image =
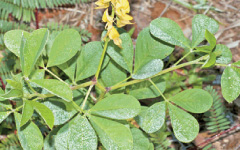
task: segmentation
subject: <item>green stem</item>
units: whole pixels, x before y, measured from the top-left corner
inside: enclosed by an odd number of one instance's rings
[[[94,84],[93,81],[88,81],[88,82],[80,84],[81,85],[78,85],[71,87],[71,90],[76,90],[82,88],[87,87]]]
[[[151,79],[148,80],[151,82],[151,83],[157,90],[166,102],[167,101],[168,101],[166,97],[165,97],[161,91]]]
[[[26,82],[28,86],[32,91],[32,92],[37,93],[32,87],[29,82],[29,81],[25,79]]]
[[[100,73],[103,62],[107,48],[109,40],[107,37],[106,39],[103,51],[101,57],[98,67],[97,71],[95,75],[96,80],[96,82],[98,78]]]
[[[51,74],[53,76],[60,81],[67,85],[69,85],[65,82],[60,78],[48,69],[45,67],[44,66],[44,70]]]
[[[81,108],[73,101],[71,102],[74,108],[81,113],[83,113],[84,112],[82,108]]]
[[[192,50],[191,50],[186,54],[173,65],[174,66],[178,65],[178,64],[190,54],[192,53]]]
[[[185,63],[175,66],[171,67],[161,71],[155,75],[154,74],[151,78],[150,76],[150,79],[157,76],[164,74],[177,69],[190,65],[194,64],[198,64],[198,62],[205,59],[205,56],[204,56],[200,58],[193,61],[192,61]],[[110,90],[114,90],[119,88],[127,86],[138,83],[145,81],[147,79],[141,79],[137,80],[134,80],[124,83],[117,85],[113,85],[115,86],[110,87]]]
[[[88,90],[82,105],[81,109],[84,110],[84,108],[86,104],[86,102],[90,93],[92,88],[93,88],[94,85],[91,85]]]
[[[99,96],[97,100],[97,102],[102,100],[104,97],[107,91],[103,92],[99,95]]]
[[[103,92],[107,91],[106,90],[105,87],[101,85],[101,84],[97,82],[96,85],[97,89],[98,88]]]
[[[230,65],[226,64],[220,64],[216,63],[215,66],[228,67]],[[199,62],[196,64],[204,64],[206,62]]]
[[[130,76],[116,84],[117,85],[118,85],[132,78],[131,74]]]

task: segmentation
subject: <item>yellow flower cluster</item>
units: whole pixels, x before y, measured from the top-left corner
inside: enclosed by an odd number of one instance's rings
[[[118,37],[120,36],[118,32],[114,26],[113,27],[113,23],[118,22],[116,23],[117,27],[122,27],[128,24],[133,24],[129,21],[133,19],[132,16],[128,15],[128,14],[130,11],[129,3],[128,0],[98,0],[95,4],[99,6],[96,9],[108,8],[110,6],[110,2],[112,5],[113,11],[111,15],[109,15],[108,10],[109,9],[106,9],[102,18],[102,22],[106,22],[107,35],[110,39],[114,41],[114,43],[120,47],[121,47],[122,42],[120,38]],[[114,14],[116,14],[116,18],[114,18]]]

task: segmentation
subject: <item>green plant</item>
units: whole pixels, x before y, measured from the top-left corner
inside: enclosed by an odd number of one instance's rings
[[[34,12],[35,8],[52,8],[57,7],[63,5],[70,4],[74,4],[82,2],[87,2],[88,0],[47,0],[36,0],[32,1],[32,0],[27,1],[23,0],[0,0],[0,19],[6,20],[9,16],[10,14],[18,20],[27,21],[25,22],[30,22],[31,20],[35,20]]]
[[[218,93],[214,90],[212,86],[208,86],[204,89],[207,91],[212,95],[213,99],[213,104],[209,111],[205,112],[204,114],[205,116],[204,121],[206,121],[207,130],[211,132],[212,133],[220,132],[221,131],[229,128],[230,126],[230,122],[228,118],[226,116],[226,109],[224,105],[222,104],[221,100],[218,95]]]
[[[107,32],[103,33],[103,42],[90,42],[82,47],[81,37],[77,31],[72,29],[66,29],[49,38],[49,31],[45,28],[36,30],[31,33],[21,30],[14,30],[7,32],[4,36],[4,41],[7,48],[20,58],[20,63],[22,72],[14,75],[7,82],[6,91],[1,90],[1,99],[10,99],[17,102],[15,106],[10,105],[4,106],[8,110],[0,112],[1,121],[13,113],[14,114],[18,137],[23,149],[41,150],[44,145],[44,149],[95,149],[99,146],[108,149],[146,149],[154,149],[154,145],[150,142],[140,142],[136,140],[136,134],[146,140],[143,135],[155,133],[161,129],[169,115],[174,134],[179,141],[187,143],[195,139],[199,131],[199,125],[197,121],[190,113],[203,113],[211,108],[213,101],[212,97],[207,91],[200,89],[187,89],[171,96],[165,97],[166,82],[161,76],[167,73],[190,65],[199,65],[203,69],[215,66],[222,66],[226,67],[222,76],[222,87],[223,95],[228,102],[232,102],[240,93],[239,81],[240,77],[239,62],[230,64],[232,57],[231,52],[225,45],[217,44],[213,34],[217,32],[218,26],[216,21],[203,15],[196,15],[193,20],[192,28],[193,32],[192,41],[186,38],[178,25],[172,20],[165,18],[159,18],[151,22],[150,26],[141,31],[137,40],[135,54],[131,38],[127,32],[113,26],[113,22],[117,20],[117,25],[130,24],[131,17],[127,16],[128,10],[123,10],[129,6],[126,0],[112,5],[113,10],[111,16],[106,9],[103,19],[107,24]],[[175,45],[186,49],[186,54],[171,67],[165,68],[162,60],[173,52]],[[45,138],[35,123],[37,118],[32,117],[34,111],[41,116],[51,132]],[[156,97],[160,100],[149,107],[142,108],[138,100]],[[57,66],[69,77],[65,80],[53,73],[50,69]],[[185,58],[191,54],[195,54],[197,59],[184,63],[178,64]],[[134,117],[141,130],[132,127],[131,121]],[[210,45],[198,46],[205,38]],[[45,79],[46,73],[51,74],[54,79]],[[103,4],[103,8],[108,7],[109,2]],[[42,54],[45,49],[50,50],[43,56]],[[46,62],[42,61],[44,56],[48,58]],[[92,92],[96,92],[97,97],[92,96]]]

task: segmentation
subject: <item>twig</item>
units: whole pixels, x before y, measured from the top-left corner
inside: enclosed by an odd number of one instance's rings
[[[35,13],[36,25],[36,29],[39,29],[39,25],[38,14],[38,10],[39,9],[35,8],[35,12],[34,15]]]
[[[168,4],[161,13],[159,17],[159,18],[163,16],[164,14],[168,9],[171,5],[173,1],[170,1]]]
[[[216,135],[212,137],[197,145],[197,147],[200,147],[201,145],[205,145],[209,143],[216,138],[231,131],[235,130],[236,128],[240,127],[240,124],[238,124],[234,126],[227,130],[223,131]]]
[[[2,89],[5,90],[5,85],[1,77],[0,76],[0,81],[2,85]]]

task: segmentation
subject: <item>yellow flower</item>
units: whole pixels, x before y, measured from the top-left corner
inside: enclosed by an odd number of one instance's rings
[[[114,21],[113,19],[115,19],[113,17],[109,15],[108,10],[109,9],[106,9],[103,15],[102,20],[103,22],[107,22],[106,27],[107,29],[108,27],[110,28],[114,25],[112,25]]]
[[[98,1],[94,3],[99,6],[94,9],[97,9],[108,8],[109,6],[109,2],[112,0],[98,0]]]
[[[120,46],[118,47],[123,48],[121,47],[122,43],[122,40],[118,37],[120,36],[118,32],[115,28],[116,27],[111,26],[113,27],[107,31],[109,32],[107,33],[109,37],[109,38],[113,40],[115,45]]]
[[[111,2],[113,9],[112,16],[109,15],[108,10],[109,9],[106,9],[103,15],[102,20],[104,22],[106,22],[106,24],[105,28],[107,29],[107,34],[105,35],[109,37],[109,39],[113,40],[115,44],[119,46],[121,48],[122,41],[121,41],[119,33],[113,25],[114,21],[116,23],[117,27],[122,27],[128,24],[133,24],[129,21],[133,19],[132,16],[128,15],[129,11],[130,13],[130,8],[128,0],[98,0],[95,4],[99,6],[95,9],[108,8],[110,4],[110,2]],[[114,19],[114,13],[117,15],[116,19]]]
[[[117,25],[118,27],[122,27],[128,24],[133,24],[129,21],[133,19],[130,15],[126,14],[130,12],[130,8],[128,0],[117,0],[116,7],[116,13],[118,18],[117,21]]]
[[[106,22],[106,26],[105,27],[107,30],[107,35],[105,35],[109,37],[109,39],[113,40],[115,44],[119,46],[121,48],[122,41],[121,40],[119,37],[120,36],[118,32],[113,26],[114,19],[113,17],[109,15],[108,10],[109,9],[106,9],[102,18],[103,22]]]

